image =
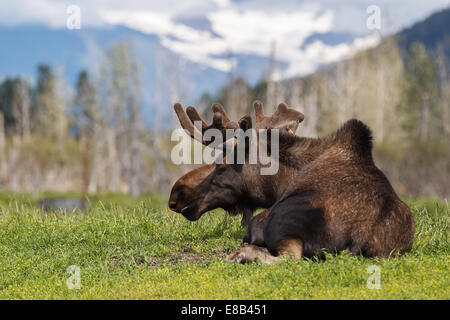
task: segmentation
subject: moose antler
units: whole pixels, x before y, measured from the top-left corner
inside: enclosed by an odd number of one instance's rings
[[[251,117],[246,115],[237,123],[229,119],[222,105],[218,103],[212,104],[212,110],[214,114],[212,123],[209,125],[205,122],[194,107],[188,107],[184,110],[180,103],[175,103],[174,109],[182,127],[189,133],[191,137],[199,141],[206,146],[210,144],[214,141],[205,141],[203,135],[205,131],[212,128],[220,130],[224,138],[226,135],[226,129],[230,129],[247,128],[251,127]],[[304,115],[300,112],[288,107],[285,103],[280,103],[272,116],[265,116],[263,110],[263,105],[261,101],[255,100],[254,105],[256,120],[255,129],[282,129],[286,130],[292,134],[297,130],[299,123],[303,121]],[[201,128],[194,126],[194,122],[201,122]]]
[[[236,129],[240,126],[235,122],[230,120],[225,111],[222,105],[218,103],[214,103],[211,108],[212,108],[214,114],[212,124],[208,125],[201,117],[195,108],[190,106],[191,107],[186,108],[186,113],[180,103],[176,103],[174,106],[175,111],[182,127],[191,135],[191,137],[201,142],[202,144],[207,145],[211,144],[214,141],[205,141],[203,138],[203,133],[207,130],[212,128],[217,129],[221,131],[223,136],[225,137],[225,129]],[[201,133],[198,128],[194,126],[195,121],[201,121]]]
[[[303,121],[304,117],[302,113],[298,111],[288,107],[285,103],[280,103],[275,111],[272,116],[265,116],[264,114],[262,101],[257,100],[252,104],[254,105],[256,120],[255,129],[284,129],[293,134],[294,134],[298,127],[299,123]]]

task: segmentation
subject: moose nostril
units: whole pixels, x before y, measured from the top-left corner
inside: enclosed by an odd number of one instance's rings
[[[169,201],[169,208],[173,210],[175,209],[176,205],[176,201]]]

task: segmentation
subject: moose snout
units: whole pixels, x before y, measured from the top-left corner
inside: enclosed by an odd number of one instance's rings
[[[174,211],[175,211],[177,203],[176,201],[172,200],[170,200],[168,204],[170,209]]]

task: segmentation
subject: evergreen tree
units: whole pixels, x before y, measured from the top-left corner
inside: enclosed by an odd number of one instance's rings
[[[98,121],[99,115],[99,111],[97,101],[95,86],[91,82],[88,75],[87,71],[82,71],[79,76],[76,87],[76,93],[73,110],[72,111],[74,118],[74,124],[76,131],[76,135],[88,135],[93,133],[94,131],[95,122]]]
[[[57,78],[50,67],[47,65],[38,65],[38,74],[34,105],[32,109],[32,116],[33,120],[32,127],[33,132],[43,137],[59,141],[61,143],[67,132],[67,118],[64,101],[65,97],[62,97],[58,91],[57,82],[61,82],[63,79]]]

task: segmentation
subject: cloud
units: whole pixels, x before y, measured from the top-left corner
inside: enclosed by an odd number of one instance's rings
[[[213,1],[219,8],[223,8],[231,6],[230,5],[230,1],[228,0],[213,0]]]
[[[298,53],[292,60],[288,68],[277,74],[276,78],[280,79],[287,78],[299,75],[305,75],[313,72],[321,65],[333,63],[350,57],[357,52],[377,45],[381,39],[378,33],[374,33],[366,36],[355,38],[353,42],[349,44],[343,43],[333,46],[327,45],[320,41],[315,41],[307,46],[304,51]]]
[[[174,18],[171,14],[163,13],[157,13],[150,11],[104,11],[101,15],[104,20],[111,24],[120,24],[140,31],[146,33],[160,35],[162,45],[192,61],[206,65],[222,71],[227,72],[231,67],[230,62],[226,59],[214,58],[214,55],[219,55],[227,51],[227,43],[221,39],[214,36],[210,31],[198,30],[180,23],[176,23]]]
[[[271,12],[256,10],[242,11],[227,7],[210,12],[207,16],[212,30],[199,30],[177,22],[173,15],[169,13],[156,13],[152,11],[134,11],[126,10],[102,12],[101,17],[110,24],[118,24],[127,26],[145,33],[160,35],[162,45],[174,52],[192,61],[226,72],[235,66],[236,62],[226,57],[230,54],[255,55],[268,58],[275,44],[275,59],[288,67],[277,71],[275,77],[279,79],[306,74],[313,72],[322,64],[334,62],[348,56],[354,52],[374,45],[380,41],[378,37],[371,36],[358,38],[351,44],[341,44],[334,46],[329,46],[317,40],[302,49],[303,42],[312,34],[330,32],[333,28],[334,14],[329,10],[321,10],[317,6],[290,12]]]
[[[395,28],[407,26],[420,19],[424,18],[434,11],[450,6],[450,0],[435,0],[431,1],[415,0],[377,0],[374,4],[373,0],[285,0],[199,0],[167,0],[163,1],[155,0],[131,0],[127,1],[117,0],[72,0],[68,1],[54,0],[19,0],[9,1],[3,0],[0,9],[0,25],[13,25],[39,23],[55,27],[65,27],[66,9],[69,5],[79,5],[82,11],[83,23],[87,26],[98,26],[105,22],[100,18],[100,12],[105,10],[118,11],[128,10],[133,11],[152,11],[156,13],[169,14],[173,16],[205,16],[212,12],[231,8],[240,11],[264,11],[269,13],[284,12],[292,12],[303,10],[325,9],[333,12],[335,17],[333,27],[335,31],[340,31],[364,33],[366,13],[365,9],[370,5],[378,5],[382,9],[386,28],[390,25]]]
[[[272,44],[276,45],[276,60],[288,66],[276,74],[281,78],[313,72],[320,64],[333,62],[347,56],[360,49],[375,45],[379,41],[372,36],[367,36],[368,31],[365,23],[367,6],[373,4],[373,0],[342,0],[338,2],[334,0],[307,1],[291,0],[211,0],[157,1],[133,0],[129,1],[113,0],[71,0],[70,4],[78,5],[81,9],[82,27],[113,25],[123,25],[145,33],[159,35],[162,45],[192,61],[226,72],[235,65],[236,61],[228,57],[230,52],[237,55],[255,55],[266,57],[270,55]],[[55,28],[65,28],[67,16],[66,10],[69,3],[56,0],[16,0],[3,3],[0,9],[0,25],[14,25],[38,23]],[[382,10],[382,33],[392,32],[428,15],[434,10],[443,8],[449,5],[449,0],[434,0],[433,3],[421,0],[399,0],[394,2],[386,0],[380,0],[376,2]],[[318,40],[302,47],[306,38],[316,33],[326,33],[331,31],[349,33],[358,36],[353,43],[330,46]],[[196,27],[196,21],[203,21],[200,26]],[[190,21],[189,26],[182,21]]]
[[[332,11],[302,10],[291,12],[242,11],[230,8],[215,10],[207,15],[211,25],[211,30],[200,30],[175,22],[173,15],[166,13],[157,13],[150,11],[134,11],[126,10],[102,12],[101,17],[110,24],[121,24],[149,34],[156,34],[160,36],[162,45],[190,60],[227,72],[235,63],[226,58],[229,53],[238,54],[251,54],[261,56],[269,56],[273,42],[278,47],[276,60],[289,64],[304,57],[300,48],[305,39],[313,33],[322,33],[330,31],[333,25],[333,15]]]
[[[317,16],[317,12],[312,11],[280,12],[255,11],[219,10],[208,15],[212,25],[212,29],[228,43],[233,52],[242,53],[249,53],[267,56],[270,53],[272,41],[276,41],[278,46],[282,48],[280,58],[283,59],[284,53],[301,45],[306,38],[313,33],[317,32],[321,33],[329,31],[332,26],[333,13],[329,11]]]
[[[38,23],[44,24],[53,27],[60,27],[65,25],[66,17],[65,12],[67,5],[56,3],[50,0],[37,0],[33,1],[17,0],[11,3],[5,4],[2,3],[0,10],[0,21],[5,25],[14,25]]]

